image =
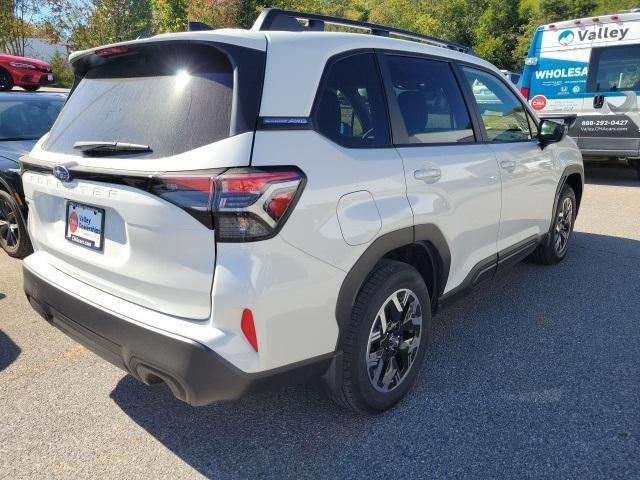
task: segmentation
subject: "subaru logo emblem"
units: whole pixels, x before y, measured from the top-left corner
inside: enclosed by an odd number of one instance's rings
[[[65,183],[71,181],[72,177],[71,178],[71,174],[69,171],[65,166],[61,165],[56,165],[53,170],[53,173],[54,177],[61,181]]]

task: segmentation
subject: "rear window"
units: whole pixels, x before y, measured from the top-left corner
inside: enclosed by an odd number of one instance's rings
[[[152,48],[148,48],[106,60],[103,64],[89,70],[77,85],[50,134],[44,149],[65,153],[79,153],[73,148],[76,142],[111,141],[148,145],[153,151],[135,154],[144,158],[164,157],[182,153],[228,137],[230,130],[233,88],[233,69],[226,55],[215,48],[200,44],[156,45]]]

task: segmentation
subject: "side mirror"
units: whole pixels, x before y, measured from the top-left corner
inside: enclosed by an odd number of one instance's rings
[[[552,120],[547,119],[543,119],[540,124],[539,143],[543,147],[549,144],[558,142],[562,140],[565,136],[567,131],[566,125],[557,122]]]

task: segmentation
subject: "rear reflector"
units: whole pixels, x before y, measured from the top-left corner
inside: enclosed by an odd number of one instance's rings
[[[258,347],[257,338],[254,321],[253,315],[251,309],[244,309],[242,313],[241,320],[241,329],[247,340],[256,352],[258,352]]]

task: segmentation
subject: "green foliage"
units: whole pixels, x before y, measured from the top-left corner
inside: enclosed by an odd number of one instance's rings
[[[152,28],[155,33],[163,33],[167,32],[180,31],[184,30],[187,24],[187,12],[188,4],[187,0],[151,0],[150,6],[152,18],[151,23]]]
[[[56,79],[56,85],[60,87],[66,88],[70,88],[72,86],[74,79],[74,75],[72,70],[68,62],[68,60],[57,52],[56,52],[50,62]]]
[[[445,38],[471,46],[476,53],[502,68],[520,70],[534,31],[539,25],[573,18],[612,13],[638,6],[638,0],[361,0],[36,0],[0,0],[0,5],[29,1],[47,5],[44,21],[52,32],[51,37],[67,39],[75,49],[89,47],[159,33],[184,30],[187,20],[204,21],[215,28],[228,27],[249,28],[264,6],[339,16],[356,20],[369,21]],[[0,11],[0,38],[6,22]]]

